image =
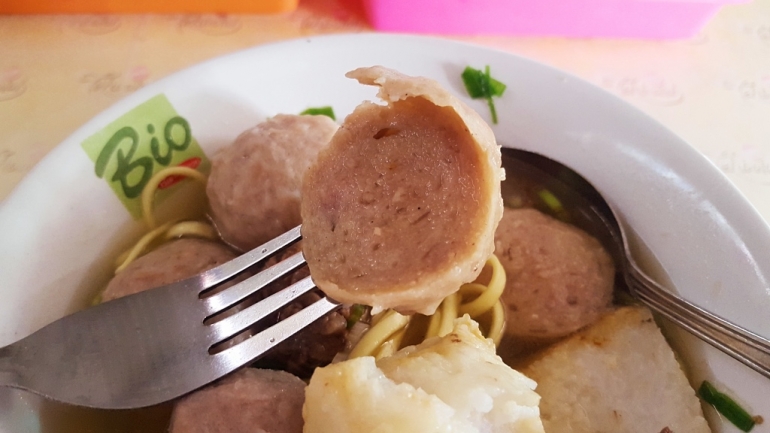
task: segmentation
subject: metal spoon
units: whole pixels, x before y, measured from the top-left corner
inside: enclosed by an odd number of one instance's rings
[[[503,184],[503,196],[510,207],[533,207],[573,224],[591,234],[601,242],[613,258],[620,272],[620,282],[633,297],[666,318],[770,379],[770,340],[751,332],[684,299],[663,287],[642,271],[632,256],[625,227],[618,223],[617,213],[588,181],[571,169],[560,163],[538,154],[517,149],[503,148],[503,165],[506,169],[508,178]]]

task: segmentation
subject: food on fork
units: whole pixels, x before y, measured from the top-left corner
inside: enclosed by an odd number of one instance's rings
[[[500,181],[504,178],[499,147],[489,126],[472,110],[433,80],[422,77],[411,77],[383,67],[355,69],[346,75],[364,84],[380,86],[379,95],[388,105],[364,102],[349,115],[305,175],[302,186],[303,250],[315,282],[327,295],[341,302],[367,304],[376,310],[391,308],[403,313],[433,313],[443,299],[477,277],[494,247],[493,236],[502,212]]]
[[[356,358],[316,370],[307,388],[303,413],[305,420],[305,433],[353,433],[373,431],[392,432],[492,432],[542,433],[543,429],[538,410],[539,397],[533,390],[536,383],[503,363],[495,353],[495,346],[479,332],[478,325],[466,316],[455,320],[453,332],[443,337],[436,337],[377,361],[370,357]]]
[[[234,143],[219,150],[212,159],[212,167],[206,189],[213,221],[223,240],[243,251],[248,251],[300,224],[300,187],[303,174],[337,129],[337,124],[328,117],[319,115],[291,115],[279,114],[240,134]]]
[[[202,390],[184,397],[177,402],[173,410],[169,433],[225,433],[248,432],[283,433],[299,433],[303,432],[302,406],[305,399],[305,382],[292,375],[282,371],[249,368],[241,370]]]

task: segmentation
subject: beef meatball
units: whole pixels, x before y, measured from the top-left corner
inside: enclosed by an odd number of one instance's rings
[[[190,238],[184,238],[169,242],[135,260],[111,280],[102,295],[102,301],[108,301],[140,292],[144,290],[172,283],[195,275],[224,263],[236,257],[235,253],[225,245],[205,240]]]
[[[213,221],[224,241],[243,251],[248,251],[300,224],[300,187],[303,174],[316,157],[320,149],[326,145],[336,130],[337,124],[326,116],[276,115],[239,136],[232,145],[222,148],[212,159],[212,166],[206,189]]]
[[[382,67],[372,67],[354,70],[347,75],[364,84],[380,86],[379,96],[389,104],[383,106],[365,102],[355,109],[306,173],[302,187],[303,250],[315,283],[329,296],[343,303],[372,305],[376,309],[392,308],[404,313],[418,312],[431,315],[446,296],[458,290],[461,284],[475,279],[493,248],[493,235],[502,212],[500,182],[503,176],[500,152],[491,129],[477,114],[434,81],[423,77],[410,77]]]
[[[506,313],[506,335],[518,339],[541,341],[550,340],[564,336],[596,321],[608,308],[612,300],[614,277],[614,266],[611,258],[598,241],[578,228],[562,222],[533,209],[514,209],[506,208],[495,236],[496,253],[507,274],[506,286],[502,298]]]
[[[173,410],[169,433],[301,433],[303,429],[302,407],[305,399],[305,383],[291,374],[281,371],[246,368],[208,387],[187,396],[178,401]]]

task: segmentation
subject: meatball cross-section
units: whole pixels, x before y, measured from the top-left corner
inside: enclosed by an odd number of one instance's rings
[[[349,115],[305,175],[302,187],[303,250],[315,282],[327,295],[342,302],[366,304],[378,308],[392,308],[404,313],[418,312],[430,315],[446,296],[458,290],[461,284],[474,280],[493,249],[493,236],[502,212],[500,182],[504,176],[499,148],[490,127],[471,109],[433,80],[421,77],[412,77],[381,67],[355,69],[346,75],[362,83],[380,87],[379,95],[388,105],[364,102]]]

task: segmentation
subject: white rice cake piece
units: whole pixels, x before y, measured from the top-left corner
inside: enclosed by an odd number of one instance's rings
[[[306,390],[306,399],[303,411],[305,422],[304,433],[358,433],[362,432],[393,433],[424,433],[437,432],[467,433],[494,432],[543,433],[538,407],[539,397],[534,391],[536,383],[504,364],[495,354],[494,345],[479,332],[478,325],[467,317],[456,320],[454,331],[444,337],[431,339],[417,346],[406,348],[391,357],[376,361],[371,357],[356,358],[316,370]]]
[[[622,307],[608,314],[595,324],[550,348],[522,371],[538,383],[538,391],[542,398],[540,408],[545,431],[549,433],[595,433],[599,432],[626,433],[658,433],[667,427],[675,433],[710,432],[698,399],[676,359],[674,353],[665,340],[647,307]]]

